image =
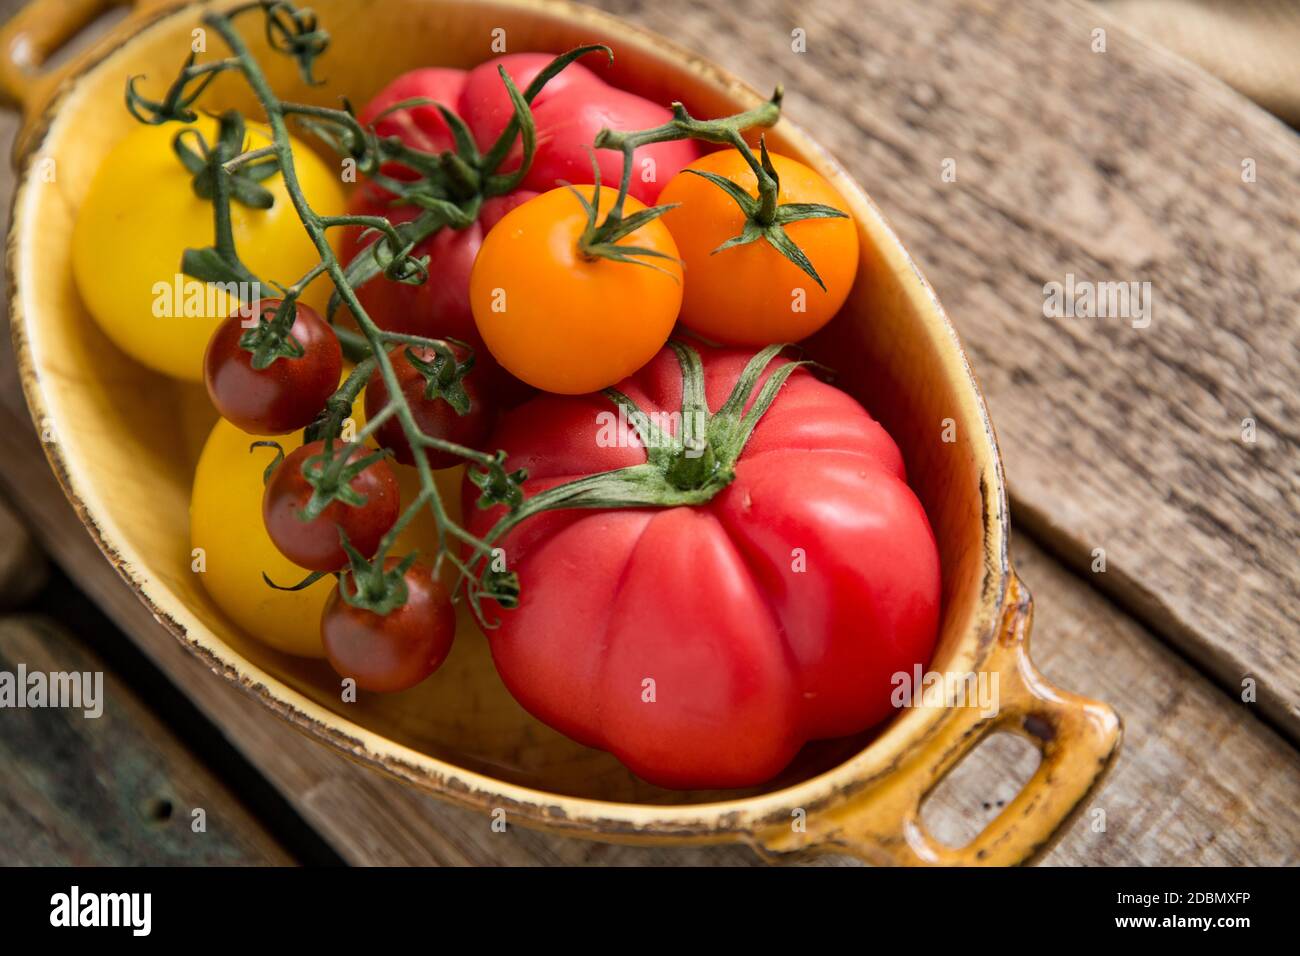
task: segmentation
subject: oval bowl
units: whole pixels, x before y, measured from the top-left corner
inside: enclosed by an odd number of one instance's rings
[[[61,83],[30,80],[11,60],[15,49],[44,51],[110,0],[38,1],[4,31],[0,85],[28,111],[17,157],[21,172],[8,248],[13,338],[26,397],[64,491],[106,556],[162,623],[213,670],[307,734],[422,789],[485,812],[503,808],[513,821],[598,839],[663,843],[742,841],[769,857],[833,850],[884,863],[1017,864],[1038,855],[1101,778],[1119,748],[1120,724],[1111,708],[1049,686],[1028,661],[1031,601],[1009,565],[1006,495],[995,435],[962,348],[932,291],[876,207],[836,162],[787,119],[769,134],[773,148],[801,159],[834,182],[861,230],[861,263],[856,285],[841,313],[811,346],[895,438],[939,542],[943,573],[941,635],[930,671],[999,679],[996,714],[949,699],[903,710],[885,726],[857,738],[811,744],[780,778],[754,790],[686,793],[656,789],[638,780],[607,754],[581,747],[529,717],[501,687],[482,636],[466,625],[446,666],[431,680],[410,692],[343,705],[336,677],[325,664],[279,655],[235,628],[209,598],[191,567],[188,508],[193,467],[214,416],[201,390],[153,375],[113,349],[85,311],[72,281],[69,240],[76,212],[100,159],[134,122],[121,105],[125,76],[171,77],[185,56],[204,9],[231,7],[233,2],[136,12],[111,38],[74,63]],[[606,42],[617,52],[609,80],[662,103],[681,98],[696,115],[721,115],[752,107],[764,98],[728,74],[668,41],[586,7],[535,0],[317,0],[312,5],[335,41],[319,65],[324,86],[305,87],[287,58],[273,54],[249,19],[242,30],[282,97],[332,105],[341,91],[362,103],[395,74],[420,65],[470,66],[491,56],[492,30],[504,28],[510,49],[560,52],[581,43]],[[1025,735],[1043,754],[1039,768],[1014,800],[965,848],[939,844],[919,821],[925,795],[979,740],[995,729]],[[203,105],[256,112],[250,94],[229,76],[208,91]],[[384,57],[373,57],[374,37],[383,37]]]

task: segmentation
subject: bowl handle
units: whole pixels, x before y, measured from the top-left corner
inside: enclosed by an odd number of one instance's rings
[[[825,814],[808,813],[802,835],[789,825],[755,835],[756,848],[766,855],[814,851],[847,853],[873,863],[892,865],[1014,865],[1030,861],[1048,849],[1053,837],[1082,805],[1117,756],[1123,729],[1118,715],[1108,705],[1055,688],[1035,669],[1028,655],[1028,644],[1033,612],[1030,594],[1012,572],[996,641],[984,670],[998,676],[998,711],[991,716],[979,707],[960,707],[891,773]],[[1015,732],[1031,741],[1042,754],[1037,770],[1015,798],[966,846],[955,848],[938,842],[926,830],[919,816],[923,799],[979,742],[995,731]]]
[[[0,102],[20,109],[29,116],[74,68],[78,57],[56,67],[42,69],[53,54],[102,14],[114,7],[135,7],[134,14],[107,35],[111,38],[145,8],[156,8],[175,0],[31,0],[0,29]]]

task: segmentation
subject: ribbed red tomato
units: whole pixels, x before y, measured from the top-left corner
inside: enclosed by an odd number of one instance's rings
[[[806,741],[858,733],[890,716],[891,677],[928,661],[936,638],[941,566],[925,511],[906,481],[901,453],[887,432],[851,397],[800,368],[791,375],[737,451],[734,428],[710,425],[693,433],[711,438],[693,457],[668,453],[644,476],[628,472],[617,492],[627,500],[700,500],[687,506],[549,510],[524,519],[500,539],[507,566],[519,576],[520,602],[515,610],[491,608],[501,625],[488,633],[499,674],[519,702],[540,719],[585,744],[609,750],[643,779],[669,788],[736,787],[761,783],[781,771]],[[654,462],[609,398],[597,394],[577,397],[539,396],[506,415],[488,446],[509,450],[508,469],[526,468],[525,499],[577,478]],[[686,362],[667,349],[617,389],[671,433],[680,435]],[[713,419],[735,418],[784,360],[777,359],[729,413],[718,414],[753,356],[748,351],[703,351],[703,393]],[[484,536],[504,512],[466,507],[473,533]]]

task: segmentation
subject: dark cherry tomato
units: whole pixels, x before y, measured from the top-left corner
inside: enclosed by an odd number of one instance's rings
[[[323,452],[324,442],[316,441],[297,448],[282,461],[265,487],[263,499],[263,520],[271,540],[285,557],[302,568],[321,571],[335,571],[347,564],[347,556],[340,542],[339,527],[344,530],[353,546],[364,555],[373,555],[383,535],[396,523],[399,512],[399,488],[391,466],[383,459],[370,464],[351,480],[350,487],[366,499],[363,505],[353,505],[337,500],[331,502],[317,518],[306,522],[299,517],[315,490],[302,473],[303,462]],[[354,461],[373,453],[373,449],[357,448],[348,461]]]
[[[242,310],[231,315],[217,328],[206,349],[204,364],[205,383],[212,402],[222,417],[247,433],[261,435],[285,434],[308,426],[338,386],[342,365],[341,347],[333,331],[313,309],[298,302],[290,335],[302,346],[304,355],[296,358],[279,357],[263,370],[252,368],[253,355],[239,345],[242,335],[249,330]],[[255,314],[270,320],[282,300],[269,299],[258,302]]]
[[[322,643],[328,659],[340,676],[353,678],[360,689],[385,693],[408,689],[430,676],[446,659],[455,634],[456,618],[449,596],[443,585],[433,578],[428,566],[416,564],[404,573],[409,595],[405,604],[384,616],[352,605],[343,600],[340,589],[347,587],[354,594],[355,584],[351,573],[345,573],[327,601],[322,613],[321,628]],[[397,561],[389,558],[385,567],[392,567]]]
[[[426,395],[427,380],[410,362],[406,355],[406,347],[402,346],[389,353],[401,390],[421,431],[427,435],[477,449],[487,437],[493,424],[493,413],[483,399],[482,379],[476,366],[460,381],[471,405],[463,416],[441,395],[430,398]],[[376,436],[379,444],[392,450],[397,461],[410,465],[414,464],[413,453],[399,421],[392,416],[377,429]],[[389,393],[381,375],[377,369],[365,388],[365,408],[367,419],[375,417],[389,401]],[[435,469],[452,467],[463,462],[460,456],[428,448],[429,465]],[[412,348],[412,352],[422,361],[431,362],[437,357],[432,349]],[[452,346],[457,359],[462,360],[466,354],[461,348]]]

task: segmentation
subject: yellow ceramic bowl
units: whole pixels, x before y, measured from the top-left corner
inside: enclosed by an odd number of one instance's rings
[[[862,265],[845,309],[813,345],[898,441],[939,543],[943,570],[942,632],[932,670],[999,674],[1002,707],[996,717],[953,706],[905,709],[887,727],[860,738],[811,745],[780,779],[749,792],[678,793],[639,782],[609,755],[581,747],[528,717],[501,687],[481,634],[466,626],[447,665],[429,682],[407,693],[342,704],[335,675],[322,664],[280,655],[235,629],[209,598],[190,565],[188,508],[192,470],[212,416],[202,393],[154,375],[110,347],[77,298],[69,258],[73,219],[101,157],[134,123],[121,105],[124,77],[170,78],[186,54],[204,6],[136,13],[113,37],[71,67],[63,83],[31,79],[12,61],[16,52],[33,61],[109,0],[39,0],[4,33],[0,86],[29,113],[17,156],[22,172],[9,243],[13,335],[27,398],[63,487],[109,560],[176,636],[221,675],[312,736],[426,790],[485,811],[503,807],[514,821],[602,839],[654,842],[743,841],[770,855],[816,850],[842,850],[871,860],[908,863],[1019,863],[1039,852],[1101,777],[1119,747],[1120,723],[1110,708],[1048,686],[1027,658],[1030,600],[1008,565],[1006,493],[993,429],[959,342],[925,280],[871,201],[832,159],[791,122],[781,121],[771,145],[824,173],[846,199],[860,230]],[[583,42],[607,41],[618,54],[609,79],[663,103],[682,98],[696,115],[721,115],[756,105],[761,95],[697,57],[659,38],[590,9],[542,0],[313,0],[335,43],[320,64],[325,86],[305,89],[287,58],[270,53],[256,29],[243,30],[282,96],[327,104],[344,92],[360,104],[400,71],[433,64],[468,67],[490,56],[492,30],[504,27],[511,49],[561,51]],[[1015,800],[966,848],[939,845],[922,827],[918,808],[927,791],[981,738],[995,728],[1024,734],[1043,752],[1040,767]],[[221,77],[205,104],[254,111],[251,96],[233,77]],[[942,441],[946,418],[954,441]]]

